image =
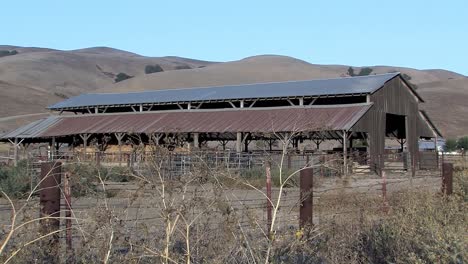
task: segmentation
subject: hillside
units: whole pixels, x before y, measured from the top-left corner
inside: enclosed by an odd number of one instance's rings
[[[152,58],[125,51],[104,47],[98,47],[67,51],[9,46],[0,46],[0,49],[17,50],[18,54],[0,58],[0,90],[3,95],[0,99],[0,131],[11,129],[37,117],[21,115],[46,112],[45,106],[71,96],[86,92],[122,92],[174,88],[277,81],[299,80],[319,78],[331,78],[343,76],[349,67],[344,65],[316,65],[290,57],[271,55],[265,55],[246,58],[238,61],[215,63],[177,57],[168,57]],[[427,102],[424,106],[440,129],[448,136],[457,136],[465,134],[468,129],[468,122],[464,118],[468,110],[464,103],[468,98],[468,80],[465,76],[445,70],[419,70],[408,68],[385,66],[373,66],[373,73],[383,73],[397,71],[410,75],[412,83],[418,85],[418,90]],[[145,75],[145,65],[159,64],[165,71]],[[136,77],[115,84],[114,78],[120,72]],[[11,118],[2,121],[2,117],[19,116],[16,120]],[[446,118],[445,113],[451,113],[451,118]],[[354,67],[356,73],[360,67]]]

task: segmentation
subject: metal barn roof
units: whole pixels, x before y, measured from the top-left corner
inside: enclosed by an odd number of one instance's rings
[[[269,133],[273,132],[318,131],[350,130],[372,106],[372,104],[356,104],[341,106],[318,106],[271,108],[243,109],[215,110],[187,110],[152,112],[108,114],[73,116],[55,116],[40,120],[31,125],[13,131],[0,137],[0,141],[12,138],[47,138],[90,133],[94,134],[115,133],[188,133],[198,132],[203,133],[257,132]]]
[[[73,108],[81,108],[97,106],[124,105],[155,104],[228,100],[253,99],[276,98],[288,98],[313,96],[367,94],[374,92],[383,86],[386,82],[399,75],[399,73],[389,73],[376,75],[330,79],[321,79],[301,81],[278,82],[223,86],[196,88],[190,88],[161,90],[127,93],[107,93],[83,94],[63,101],[48,107],[49,109],[58,110]]]

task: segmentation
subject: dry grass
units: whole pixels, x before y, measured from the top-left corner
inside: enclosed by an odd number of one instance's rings
[[[387,206],[383,207],[383,201],[374,181],[364,180],[360,182],[324,179],[315,189],[314,212],[315,227],[302,229],[298,228],[298,188],[275,188],[273,192],[273,204],[280,200],[273,227],[270,231],[266,229],[264,189],[258,189],[254,186],[238,189],[230,183],[226,185],[226,178],[238,184],[246,179],[226,170],[205,170],[171,179],[166,178],[158,163],[154,162],[151,173],[134,173],[127,176],[132,178],[131,183],[107,184],[103,181],[107,176],[101,170],[85,171],[83,176],[92,177],[95,185],[92,194],[73,200],[73,252],[67,252],[63,245],[53,255],[49,237],[41,238],[40,225],[37,220],[38,200],[32,195],[31,199],[14,201],[16,210],[16,230],[0,255],[0,261],[5,262],[16,252],[10,263],[57,261],[71,263],[224,263],[461,263],[467,260],[466,208],[468,183],[467,171],[458,170],[454,182],[455,195],[443,198],[437,191],[421,187],[425,181],[413,181],[414,187],[409,190],[403,188],[389,189]],[[3,243],[11,227],[7,223],[0,234],[0,239]],[[356,187],[364,184],[368,185],[368,192]],[[80,170],[74,170],[75,177],[80,177]],[[64,230],[59,230],[60,237],[63,242]]]

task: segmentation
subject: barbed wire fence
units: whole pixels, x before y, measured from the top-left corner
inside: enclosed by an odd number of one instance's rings
[[[100,251],[106,236],[96,231],[104,227],[109,228],[114,236],[122,240],[117,243],[111,238],[109,243],[123,255],[137,248],[140,254],[153,254],[167,261],[169,257],[168,244],[179,246],[186,256],[189,244],[195,249],[190,253],[192,258],[202,258],[204,245],[220,237],[220,233],[232,234],[245,243],[249,241],[262,241],[267,244],[285,234],[302,232],[307,228],[318,229],[332,228],[333,224],[344,219],[355,218],[358,222],[372,212],[373,218],[388,217],[390,211],[400,205],[389,199],[403,193],[421,191],[439,192],[449,195],[452,191],[453,167],[446,162],[431,170],[419,170],[417,174],[403,172],[405,168],[401,167],[397,172],[382,167],[380,175],[358,172],[345,177],[337,155],[285,155],[273,156],[228,154],[223,156],[211,153],[193,153],[189,155],[168,155],[162,153],[126,162],[131,176],[128,182],[107,181],[104,175],[99,175],[92,184],[94,188],[92,195],[72,196],[81,175],[68,171],[67,166],[84,163],[74,157],[61,159],[66,165],[56,162],[28,162],[31,173],[31,191],[40,197],[32,195],[30,200],[17,202],[17,207],[26,208],[22,213],[23,219],[27,219],[40,212],[41,235],[53,234],[49,243],[59,251],[65,251],[68,258],[75,256],[79,250]],[[3,200],[0,204],[0,210],[5,231],[8,227],[11,204]],[[270,196],[267,191],[266,176],[269,170],[273,175]],[[93,166],[107,166],[101,157]],[[148,248],[167,248],[158,253],[150,252]],[[54,258],[59,255],[49,251],[48,258]],[[168,234],[178,238],[169,242]],[[274,226],[272,227],[272,210],[274,210]],[[20,240],[27,233],[12,239]],[[354,206],[364,201],[366,206]],[[180,229],[180,234],[175,234],[175,228]],[[185,244],[189,239],[194,242]],[[47,181],[51,177],[55,180]]]

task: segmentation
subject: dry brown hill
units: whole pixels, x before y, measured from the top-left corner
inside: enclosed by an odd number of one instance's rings
[[[195,68],[212,64],[210,62],[174,57],[168,57],[154,58],[141,56],[130,52],[104,47],[99,47],[68,51],[64,51],[32,47],[23,47],[0,45],[0,50],[17,51],[16,55],[0,57],[0,91],[2,95],[0,99],[0,118],[34,113],[47,112],[45,107],[50,104],[62,100],[67,97],[94,91],[99,88],[105,87],[114,84],[114,80],[117,74],[122,72],[132,76],[145,75],[145,66],[158,64],[165,70],[173,70],[178,67]],[[0,122],[0,132],[13,128],[13,125]]]
[[[221,63],[215,63],[175,57],[149,58],[134,53],[103,47],[99,47],[68,51],[63,51],[35,48],[24,48],[9,46],[6,48],[19,50],[19,54],[0,58],[0,90],[5,96],[0,97],[0,131],[5,130],[34,118],[30,116],[22,117],[15,123],[12,119],[2,122],[1,117],[43,112],[46,105],[62,100],[62,97],[74,95],[85,92],[122,92],[173,88],[236,84],[276,81],[301,80],[319,78],[330,78],[342,76],[346,73],[349,66],[341,65],[316,65],[290,57],[271,55],[255,56],[236,61]],[[467,78],[460,74],[443,70],[419,70],[408,68],[384,66],[373,66],[373,73],[384,73],[394,71],[399,71],[411,76],[411,81],[419,87],[419,91],[427,102],[425,107],[436,123],[447,136],[456,136],[466,134],[468,130],[468,122],[463,119],[468,110],[463,104],[468,98]],[[145,74],[144,67],[150,64],[158,64],[165,68],[164,72]],[[136,77],[115,84],[113,79],[119,71]],[[177,67],[186,68],[187,64],[191,68],[174,71]],[[360,67],[355,67],[355,72],[359,72]],[[451,118],[446,117],[446,113],[451,113]],[[0,46],[0,50],[6,47]]]

